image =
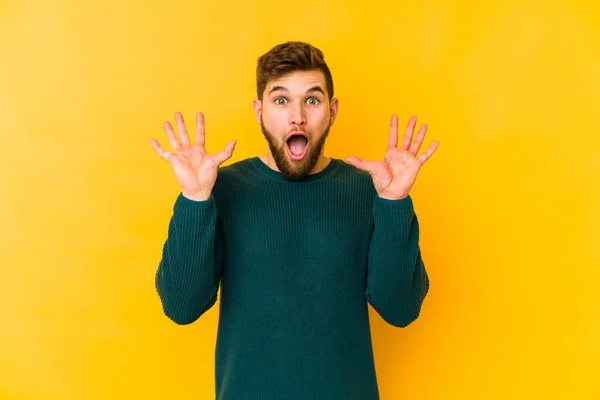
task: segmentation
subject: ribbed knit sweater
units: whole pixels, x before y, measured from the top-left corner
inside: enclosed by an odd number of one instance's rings
[[[176,199],[156,278],[156,286],[165,314],[177,324],[191,324],[215,304],[219,292],[220,304],[215,359],[216,398],[220,400],[366,400],[379,399],[369,322],[368,303],[392,326],[404,327],[416,319],[429,288],[429,282],[419,247],[419,229],[411,197],[398,200],[389,200],[378,197],[369,174],[335,158],[320,172],[299,180],[290,180],[255,157],[220,168],[211,197],[205,201],[191,201],[180,194]]]

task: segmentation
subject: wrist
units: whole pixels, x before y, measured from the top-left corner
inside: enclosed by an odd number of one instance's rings
[[[408,194],[402,195],[394,195],[378,194],[378,197],[382,198],[382,199],[394,201],[395,200],[399,200],[406,199],[408,196]]]
[[[201,192],[193,194],[188,194],[182,191],[182,195],[186,198],[190,200],[199,202],[208,200],[210,198],[211,194],[210,192]]]

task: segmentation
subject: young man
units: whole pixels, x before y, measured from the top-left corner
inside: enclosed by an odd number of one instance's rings
[[[398,146],[398,118],[392,116],[388,147],[384,160],[373,162],[350,157],[344,161],[324,156],[323,145],[339,110],[331,75],[320,50],[303,42],[289,42],[276,46],[257,60],[257,98],[254,102],[255,115],[269,146],[267,154],[219,167],[232,156],[235,140],[214,156],[207,154],[204,145],[204,121],[202,113],[197,113],[195,145],[191,144],[182,116],[176,112],[179,139],[168,122],[163,125],[174,153],[166,152],[153,138],[152,145],[158,155],[171,164],[181,190],[175,204],[156,277],[156,287],[166,315],[180,325],[194,322],[216,302],[220,282],[220,307],[216,354],[216,396],[223,400],[250,399],[272,400],[317,399],[370,400],[379,398],[370,333],[368,302],[388,323],[403,328],[417,318],[430,285],[419,248],[419,227],[409,192],[422,165],[436,150],[437,140],[423,154],[417,156],[427,128],[424,124],[413,139],[416,118],[411,118],[402,141]]]

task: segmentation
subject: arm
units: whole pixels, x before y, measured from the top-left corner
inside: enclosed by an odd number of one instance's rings
[[[222,268],[223,255],[221,234],[217,216],[216,204],[212,191],[217,179],[218,167],[231,156],[236,142],[232,140],[223,150],[215,155],[207,154],[204,144],[205,140],[204,117],[202,113],[196,114],[196,143],[191,145],[182,114],[175,113],[180,138],[176,136],[170,123],[165,121],[164,128],[174,153],[168,153],[155,139],[151,139],[151,145],[160,157],[171,164],[178,183],[182,190],[176,201],[161,259],[155,279],[155,285],[161,300],[164,312],[170,319],[179,324],[189,324],[196,320],[216,302],[218,286]]]
[[[416,117],[410,117],[400,148],[398,148],[398,116],[393,114],[390,124],[388,147],[383,160],[377,162],[362,160],[356,157],[348,157],[347,161],[356,167],[367,172],[371,175],[377,195],[373,204],[373,214],[374,222],[369,251],[366,296],[368,301],[387,322],[395,326],[405,327],[418,317],[423,300],[429,290],[429,280],[422,261],[419,246],[419,228],[412,201],[409,193],[423,164],[431,157],[439,145],[439,141],[434,141],[422,154],[418,155],[427,130],[427,125],[422,125],[413,140]]]
[[[368,301],[383,319],[391,325],[399,327],[405,327],[415,320],[420,314],[421,306],[429,288],[429,280],[421,256],[419,245],[419,227],[417,218],[414,212],[412,199],[408,197],[398,200],[389,200],[376,197],[373,206],[374,225],[369,249],[367,284],[365,295]]]
[[[218,223],[215,200],[212,196],[207,201],[193,201],[180,194],[175,203],[173,215],[169,224],[168,236],[163,248],[162,258],[159,264],[155,279],[156,288],[162,303],[164,313],[177,324],[188,324],[193,322],[214,305],[216,301],[223,260],[222,240]]]

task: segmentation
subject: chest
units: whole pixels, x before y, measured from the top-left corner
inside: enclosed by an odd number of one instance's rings
[[[247,279],[279,276],[292,284],[307,280],[315,282],[355,276],[359,281],[365,277],[369,241],[372,225],[372,198],[343,185],[331,185],[327,187],[275,187],[266,189],[249,187],[237,192],[235,200],[231,199],[227,205],[218,211],[224,237],[224,248],[226,256],[224,274]]]

